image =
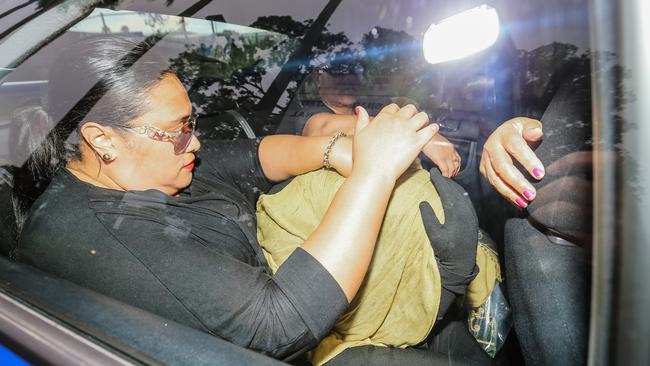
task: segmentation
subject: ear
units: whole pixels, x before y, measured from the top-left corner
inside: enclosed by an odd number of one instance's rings
[[[114,140],[116,136],[114,132],[110,127],[91,122],[87,122],[80,128],[81,135],[88,145],[105,161],[111,161],[115,159],[118,154]],[[105,160],[105,156],[110,158],[106,159]]]

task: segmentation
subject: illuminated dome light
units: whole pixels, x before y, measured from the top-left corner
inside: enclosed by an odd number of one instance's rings
[[[486,5],[481,5],[445,19],[436,24],[432,24],[425,33],[423,39],[423,50],[426,61],[433,64],[460,59],[483,50],[491,46],[498,37],[500,28],[498,15],[496,9]]]

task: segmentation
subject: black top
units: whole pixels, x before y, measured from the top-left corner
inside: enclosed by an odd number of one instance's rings
[[[19,244],[18,259],[83,286],[182,323],[214,334],[239,345],[280,358],[303,352],[315,346],[329,331],[348,305],[345,295],[328,271],[306,251],[298,248],[273,276],[256,239],[255,202],[259,194],[271,188],[258,163],[258,140],[203,141],[192,184],[177,197],[171,197],[156,190],[126,192],[99,188],[81,181],[64,168],[58,173],[46,191],[35,203]]]

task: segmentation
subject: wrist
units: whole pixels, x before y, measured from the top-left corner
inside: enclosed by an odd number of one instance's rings
[[[347,137],[341,137],[334,145],[330,153],[330,166],[336,170],[340,174],[344,176],[349,176],[352,168],[353,159],[352,158],[352,138],[345,136]]]
[[[332,167],[331,165],[332,151],[334,147],[340,138],[344,137],[347,135],[344,133],[339,131],[335,135],[330,138],[325,148],[325,150],[323,154],[323,166],[328,169]]]
[[[389,183],[394,185],[399,177],[399,175],[385,169],[379,166],[370,166],[359,164],[353,164],[350,176],[361,177],[366,180],[370,182],[376,182]]]

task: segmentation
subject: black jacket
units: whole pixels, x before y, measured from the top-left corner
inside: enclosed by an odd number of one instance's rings
[[[155,190],[128,192],[104,189],[82,182],[64,168],[58,173],[46,191],[35,203],[19,243],[18,259],[83,286],[190,326],[209,332],[239,345],[280,358],[303,352],[315,346],[329,331],[348,305],[345,295],[328,271],[309,254],[299,247],[273,276],[256,239],[255,202],[259,194],[268,190],[271,186],[262,173],[257,152],[259,140],[203,141],[198,157],[202,160],[195,170],[193,182],[179,197],[171,197]]]

